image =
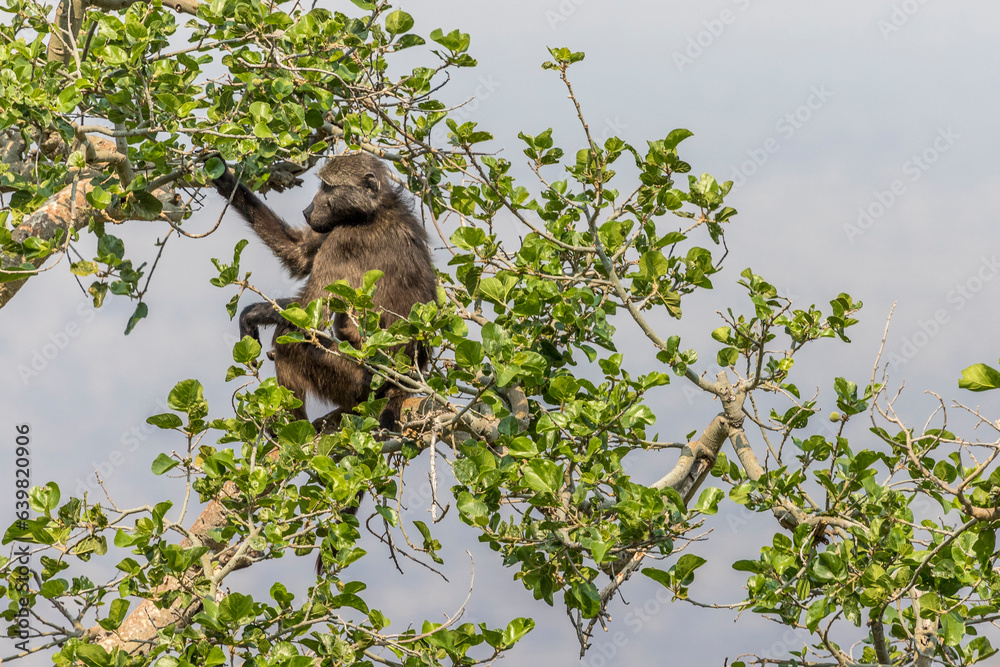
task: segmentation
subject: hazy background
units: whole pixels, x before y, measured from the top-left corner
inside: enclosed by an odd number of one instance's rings
[[[678,333],[702,354],[699,369],[713,374],[716,345],[707,334],[721,324],[715,310],[748,310],[735,281],[748,265],[805,308],[847,292],[866,303],[849,345],[823,340],[799,360],[793,379],[807,395],[819,389],[824,414],[833,407],[830,390],[834,376],[867,382],[891,305],[898,303],[886,345],[893,381],[906,381],[905,413],[918,427],[934,404],[924,388],[964,400],[999,418],[998,395],[959,393],[956,381],[964,366],[997,360],[997,203],[998,7],[991,2],[871,2],[804,3],[755,1],[680,2],[402,2],[424,36],[437,27],[469,31],[478,69],[457,74],[442,96],[453,104],[475,97],[458,115],[494,133],[503,156],[523,165],[517,132],[536,134],[548,127],[568,153],[582,146],[583,136],[557,74],[540,69],[549,45],[587,51],[587,59],[570,70],[575,89],[596,136],[617,135],[639,147],[681,126],[696,133],[680,149],[693,168],[739,184],[727,202],[740,212],[726,231],[730,254],[713,290],[685,300],[683,321],[658,321],[663,336]],[[223,308],[234,292],[211,287],[212,257],[230,261],[236,240],[253,236],[232,214],[207,240],[171,239],[157,267],[147,299],[151,314],[127,337],[121,335],[134,304],[112,297],[96,312],[64,262],[30,281],[3,311],[0,341],[2,377],[0,479],[8,499],[0,501],[0,525],[13,520],[13,425],[28,422],[34,435],[33,484],[57,481],[67,496],[84,492],[107,504],[93,477],[97,469],[119,508],[180,494],[180,481],[153,477],[148,470],[157,453],[185,447],[183,441],[145,426],[176,382],[194,376],[204,383],[213,418],[231,414],[232,387],[223,382],[237,328]],[[515,616],[532,616],[539,625],[510,656],[509,664],[577,664],[577,639],[563,611],[535,601],[452,511],[435,533],[445,545],[449,584],[411,562],[400,577],[373,536],[362,540],[373,556],[347,574],[372,583],[370,602],[396,621],[442,618],[460,608],[470,583],[469,549],[475,558],[475,586],[464,620],[499,624]],[[710,666],[749,651],[783,657],[804,640],[754,616],[670,602],[659,586],[638,575],[614,604],[608,633],[599,632],[585,665],[657,663]],[[754,558],[775,527],[768,517],[750,517],[728,502],[708,526],[715,534],[690,550],[708,559],[690,594],[706,604],[741,600],[743,575],[728,568],[734,557]],[[655,395],[661,439],[678,440],[707,424],[719,405],[678,382]],[[305,593],[313,560],[288,558],[236,574],[230,584],[263,596],[278,577]],[[276,297],[295,291],[266,249],[254,238],[241,263],[259,287]],[[130,223],[111,232],[125,239],[129,257],[152,264],[166,225]],[[308,179],[305,188],[267,199],[279,212],[296,222],[316,183]],[[627,366],[647,369],[654,355],[633,330],[623,326]],[[643,457],[637,478],[650,482],[672,467],[674,456]],[[425,516],[424,472],[410,471],[412,517]],[[209,206],[184,226],[195,233],[210,229],[221,209],[208,192]],[[862,418],[848,430],[857,447],[874,445]],[[93,564],[70,571],[100,579],[109,572]],[[355,14],[353,5],[320,0],[319,4]],[[14,653],[13,644],[0,640],[0,658]]]

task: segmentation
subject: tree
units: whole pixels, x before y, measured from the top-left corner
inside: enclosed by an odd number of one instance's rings
[[[797,307],[749,268],[738,275],[748,301],[723,308],[724,326],[703,332],[719,343],[716,372],[669,332],[686,296],[711,288],[727,254],[724,232],[737,213],[723,202],[732,185],[692,171],[678,151],[691,132],[679,128],[639,149],[616,137],[596,141],[569,78],[584,54],[556,47],[544,66],[564,89],[587,142],[567,155],[548,130],[519,136],[537,181],[520,185],[476,124],[458,122],[435,96],[452,70],[475,66],[467,33],[435,29],[424,40],[405,11],[359,0],[351,13],[254,2],[62,2],[53,15],[30,1],[9,3],[1,48],[4,212],[1,307],[42,268],[71,253],[73,240],[86,233],[98,237],[97,256],[70,263],[74,275],[88,278],[95,307],[110,294],[136,302],[124,332],[143,325],[154,267],[134,266],[113,225],[160,220],[182,237],[223,157],[257,190],[285,189],[332,150],[367,150],[387,159],[449,248],[438,302],[420,307],[386,333],[370,330],[361,349],[338,348],[414,395],[400,433],[376,433],[377,399],[328,436],[286,415],[295,398],[257,370],[261,346],[246,338],[233,348],[234,415],[208,407],[200,380],[183,381],[169,391],[168,412],[150,417],[150,424],[177,432],[180,454],[156,456],[152,472],[182,479],[185,503],[179,508],[165,500],[126,510],[85,497],[65,500],[56,484],[20,490],[23,514],[4,538],[42,557],[39,573],[4,560],[10,620],[49,624],[57,661],[116,664],[221,665],[229,654],[260,664],[468,664],[504,653],[533,627],[530,618],[514,618],[502,629],[450,620],[390,634],[385,616],[368,604],[349,567],[365,556],[359,520],[347,513],[362,488],[374,496],[373,529],[394,557],[439,560],[434,523],[403,522],[397,503],[407,465],[421,458],[451,468],[456,484],[433,490],[433,505],[454,507],[537,599],[566,608],[585,652],[611,601],[637,572],[659,583],[682,605],[704,559],[684,551],[706,518],[728,501],[774,517],[774,533],[757,558],[732,564],[748,576],[744,608],[810,634],[807,646],[780,659],[801,664],[972,664],[994,653],[981,631],[997,614],[994,523],[996,444],[968,441],[936,423],[919,431],[905,425],[879,372],[862,385],[835,377],[838,411],[823,423],[816,399],[804,397],[792,380],[800,349],[847,340],[861,302],[840,293],[825,310]],[[265,560],[314,554],[321,544],[337,550],[331,570],[299,601],[278,581],[267,601],[224,589],[230,574]],[[648,398],[657,388],[688,382],[722,410],[699,434],[674,434]],[[423,376],[386,352],[412,337],[431,341],[438,352],[431,372]],[[232,292],[231,316],[244,292],[260,293],[241,264],[242,243],[212,284]],[[334,286],[328,306],[366,319],[377,275],[359,289]],[[637,329],[662,365],[640,375],[629,370],[621,331]],[[317,345],[326,333],[317,303],[284,310]],[[120,574],[106,585],[66,572],[95,558],[112,558]],[[662,468],[662,479],[649,487],[635,482],[625,468],[644,451]],[[846,427],[868,413],[875,439],[851,447]],[[968,389],[997,387],[995,371],[978,366],[965,372]],[[396,75],[402,51],[422,63]],[[192,524],[189,503],[195,495],[207,506]],[[431,135],[441,125],[449,129],[445,146]],[[21,429],[19,445],[30,452],[31,431]]]

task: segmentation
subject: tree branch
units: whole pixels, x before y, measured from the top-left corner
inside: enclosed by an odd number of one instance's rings
[[[138,2],[141,2],[146,0],[89,0],[89,5],[107,10],[123,10]],[[184,13],[192,15],[197,15],[197,10],[200,3],[196,0],[166,0],[163,4],[173,9],[179,13]]]
[[[179,579],[171,579],[156,589],[153,598],[145,600],[127,616],[117,631],[109,632],[96,625],[86,633],[109,652],[116,647],[132,655],[145,655],[152,646],[158,631],[173,623],[179,629],[183,627],[201,610],[201,598],[187,601],[181,596],[170,607],[157,608],[156,600],[173,591],[190,589],[198,577],[205,575],[205,567],[200,562]],[[226,499],[236,496],[238,489],[234,483],[228,481],[223,487],[218,498],[212,500],[194,522],[189,532],[190,537],[181,542],[181,546],[187,548],[199,544],[210,547],[211,552],[206,555],[219,585],[229,571],[249,566],[258,559],[244,553],[240,563],[230,562],[242,551],[211,539],[211,533],[226,526],[228,512],[223,503]],[[460,421],[452,421],[451,427],[445,426],[439,436],[457,432],[463,432],[486,438],[489,443],[498,436],[497,419],[467,415]],[[404,401],[403,412],[419,417],[439,408],[435,402],[426,397],[413,397]],[[392,453],[401,449],[405,439],[398,438],[385,441],[382,448],[383,453]],[[416,439],[425,448],[431,445],[432,434],[428,432]],[[512,395],[521,394],[519,389],[507,389]],[[514,402],[519,404],[523,397],[522,393]]]

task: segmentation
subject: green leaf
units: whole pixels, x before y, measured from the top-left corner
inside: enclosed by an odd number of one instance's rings
[[[498,648],[507,648],[513,645],[522,638],[535,627],[535,622],[530,618],[521,618],[520,617],[511,621],[507,626],[502,635],[502,642]]]
[[[631,429],[639,426],[643,426],[653,424],[655,420],[655,416],[650,408],[643,404],[637,404],[629,408],[622,416],[620,422],[622,427],[626,429]]]
[[[118,238],[110,234],[105,234],[98,240],[97,253],[97,258],[99,262],[116,266],[120,263],[124,256],[125,248],[124,243]]]
[[[127,335],[131,332],[139,321],[147,316],[148,312],[148,308],[145,302],[141,302],[137,304],[135,309],[129,319],[124,333]]]
[[[57,109],[62,113],[66,113],[70,112],[82,101],[83,97],[81,92],[73,86],[68,86],[62,90],[57,99]]]
[[[523,373],[527,375],[533,375],[540,380],[548,371],[548,362],[542,355],[536,352],[528,350],[521,350],[516,353],[511,361],[520,368]],[[502,386],[507,385],[506,381],[498,383]]]
[[[58,485],[54,482],[50,482],[43,486],[34,487],[30,490],[29,495],[30,501],[33,508],[40,513],[46,514],[57,507],[60,499],[61,494]]]
[[[71,153],[68,158],[67,161],[68,166],[74,169],[85,169],[87,164],[86,155],[83,150],[78,150]]]
[[[681,301],[681,297],[679,293],[672,291],[668,291],[661,294],[661,299],[663,304],[667,309],[668,313],[674,318],[679,319],[682,317]]]
[[[684,140],[694,135],[692,132],[686,129],[675,129],[668,134],[668,136],[664,139],[663,144],[666,149],[673,149]]]
[[[171,413],[162,413],[164,414],[155,415],[147,418],[146,422],[161,429],[169,429],[180,428],[183,423],[181,419],[178,416]]]
[[[297,420],[281,428],[279,432],[279,441],[283,444],[288,444],[302,447],[313,441],[316,435],[316,431],[311,422],[307,420]]]
[[[71,265],[71,272],[75,275],[83,277],[88,275],[92,275],[98,271],[98,266],[95,262],[85,261],[81,261],[75,262]]]
[[[488,277],[481,280],[479,286],[479,292],[485,299],[491,302],[502,305],[507,303],[511,291],[516,286],[518,281],[516,276],[505,275],[501,278],[495,277]]]
[[[217,646],[212,646],[208,655],[202,658],[202,664],[205,667],[217,667],[221,665],[224,665],[228,662],[226,656],[221,647]],[[299,667],[294,658],[287,663],[290,667]],[[299,656],[299,658],[303,658],[306,656]],[[306,663],[299,663],[303,665]]]
[[[253,134],[260,139],[267,139],[272,138],[275,136],[266,123],[262,121],[256,123],[253,129]]]
[[[563,466],[546,459],[536,459],[527,463],[524,470],[524,479],[528,487],[537,492],[556,494],[561,487],[563,480]]]
[[[110,654],[98,644],[78,644],[75,648],[76,657],[87,667],[111,667],[112,663]]]
[[[86,194],[86,198],[89,204],[97,209],[104,209],[111,204],[112,198],[111,194],[106,191],[100,185],[96,185]]]
[[[378,514],[390,525],[394,527],[399,527],[399,516],[396,510],[390,507],[379,505],[375,509]]]
[[[108,286],[105,282],[94,281],[88,289],[88,293],[92,295],[94,308],[101,307],[108,291]]]
[[[550,381],[548,389],[549,396],[556,402],[560,404],[575,398],[580,386],[580,382],[572,376],[568,375],[560,375]]]
[[[655,279],[666,274],[669,270],[670,266],[668,261],[660,251],[650,251],[643,254],[639,263],[640,275],[646,278]]]
[[[190,379],[178,383],[171,391],[168,396],[167,405],[171,409],[186,413],[191,420],[199,419],[208,413],[208,405],[204,398],[204,388],[198,380]]]
[[[941,600],[938,594],[934,592],[929,592],[921,595],[919,599],[920,607],[920,614],[922,618],[933,618],[938,613],[942,611]]]
[[[584,60],[585,52],[572,52],[569,48],[561,47],[553,48],[548,48],[549,52],[558,63],[565,64],[570,64]]]
[[[126,617],[130,604],[128,600],[118,598],[112,601],[110,605],[108,616],[104,623],[101,626],[110,631],[118,628]]]
[[[516,458],[533,458],[539,456],[539,451],[535,442],[526,436],[521,436],[512,440],[508,445],[507,450],[509,455]]]
[[[611,546],[610,544],[596,540],[585,540],[585,545],[591,552],[593,558],[596,563],[601,563],[605,561],[608,552]]]
[[[825,598],[819,598],[813,602],[809,607],[806,614],[805,621],[806,626],[811,632],[816,630],[821,620],[830,613],[830,609]]]
[[[385,25],[388,32],[394,36],[408,31],[414,26],[414,20],[409,14],[401,10],[398,10],[390,13],[386,16]]]
[[[246,595],[236,592],[231,592],[219,603],[219,619],[224,622],[238,625],[242,625],[245,620],[255,617],[253,609],[253,599]]]
[[[469,340],[464,340],[455,347],[455,359],[457,364],[463,368],[470,369],[477,367],[481,364],[484,358],[484,352],[481,342]]]
[[[962,371],[962,376],[959,382],[959,387],[968,390],[977,392],[990,390],[1000,388],[1000,372],[985,364],[980,363],[968,367]]]
[[[666,588],[671,589],[673,585],[673,578],[670,573],[654,568],[643,568],[641,573],[659,583]]]
[[[740,354],[738,349],[731,347],[727,347],[720,350],[717,354],[717,364],[721,367],[725,368],[726,367],[735,366],[739,359]]]
[[[457,498],[457,506],[462,516],[468,520],[471,525],[486,526],[489,520],[489,514],[487,505],[467,491],[462,491]]]
[[[585,581],[571,584],[566,596],[568,606],[579,608],[583,616],[587,618],[592,618],[596,617],[600,610],[601,606],[600,594],[593,582]]]
[[[732,564],[732,569],[739,571],[743,571],[757,573],[761,572],[762,566],[759,561],[745,560],[739,560]]]
[[[251,115],[255,120],[267,122],[273,119],[273,115],[271,106],[268,102],[257,101],[250,104],[249,109]]]
[[[945,645],[954,647],[959,645],[966,635],[966,624],[960,614],[953,611],[941,617],[941,621],[944,640]]]
[[[205,166],[205,173],[214,180],[223,176],[226,170],[226,165],[219,157],[215,156],[206,161]]]
[[[688,585],[691,580],[693,572],[708,561],[704,558],[691,554],[683,554],[674,567],[674,577],[676,581],[684,585]]]
[[[477,227],[460,227],[451,235],[450,240],[456,247],[465,250],[471,250],[482,245],[486,242],[487,238],[485,231]]]
[[[724,344],[729,344],[731,333],[731,328],[727,326],[723,326],[712,331],[711,337],[717,341]]]
[[[379,280],[384,276],[384,271],[373,269],[365,272],[363,277],[362,284],[360,291],[366,294],[370,295],[374,293],[374,289]]]
[[[310,328],[316,324],[311,316],[302,308],[293,306],[285,309],[281,312],[281,316],[296,326],[303,328]]]
[[[395,43],[395,48],[397,52],[403,49],[425,44],[425,40],[417,34],[405,34],[398,38]]]
[[[725,493],[721,489],[710,487],[702,491],[695,506],[696,510],[708,515],[712,515],[717,514],[719,502],[725,497]]]
[[[240,341],[236,343],[233,349],[233,358],[236,363],[248,364],[256,360],[259,356],[262,349],[260,343],[252,337],[248,335],[243,337]]]
[[[116,66],[124,64],[128,59],[128,55],[124,49],[114,45],[106,45],[100,50],[100,54],[108,63]]]
[[[488,322],[483,327],[481,332],[484,351],[494,360],[499,360],[504,358],[509,353],[510,339],[507,333],[504,329],[493,322]]]
[[[461,53],[467,50],[471,42],[469,34],[463,33],[456,29],[447,34],[443,33],[442,29],[435,29],[430,33],[430,37],[433,41],[438,43],[455,53]]]
[[[176,460],[161,452],[154,460],[151,467],[153,474],[159,476],[179,465],[179,461]]]
[[[138,190],[130,193],[129,200],[132,206],[134,214],[140,219],[145,220],[153,220],[157,218],[162,211],[163,206],[159,199],[152,194],[144,190]]]

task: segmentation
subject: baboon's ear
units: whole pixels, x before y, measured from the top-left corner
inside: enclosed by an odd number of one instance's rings
[[[365,186],[374,194],[378,193],[380,189],[380,183],[377,177],[374,173],[370,172],[365,174],[364,179]]]

